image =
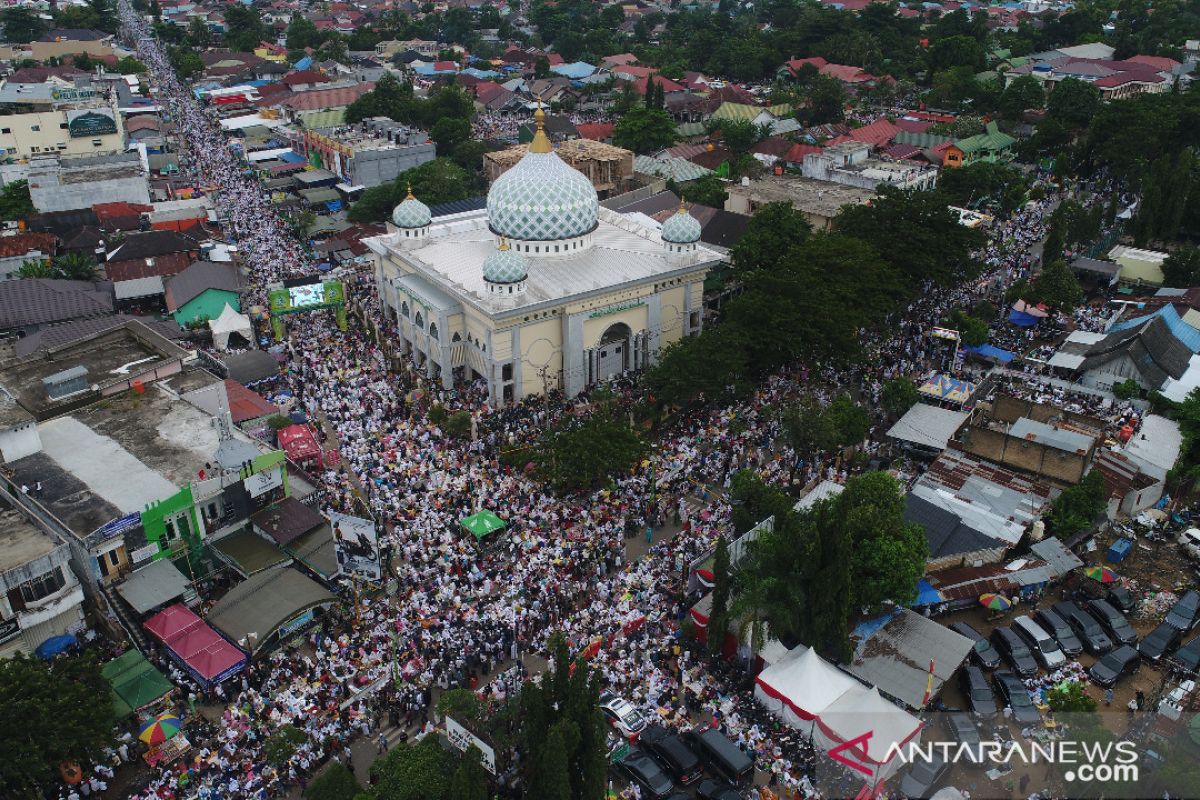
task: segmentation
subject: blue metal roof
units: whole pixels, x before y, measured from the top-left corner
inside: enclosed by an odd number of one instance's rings
[[[1174,306],[1167,304],[1152,314],[1136,317],[1113,325],[1106,333],[1115,333],[1145,324],[1157,317],[1161,317],[1173,335],[1193,353],[1200,353],[1200,332],[1183,321],[1179,316]]]

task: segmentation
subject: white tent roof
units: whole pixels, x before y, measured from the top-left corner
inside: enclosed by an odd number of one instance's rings
[[[888,752],[893,744],[902,744],[917,736],[923,724],[920,720],[881,697],[874,687],[868,688],[856,683],[854,687],[842,694],[835,703],[821,714],[818,728],[821,737],[828,740],[827,745],[851,740],[868,732],[872,734],[867,743],[867,756],[881,766],[880,777],[894,769],[896,765],[888,765],[886,761]]]
[[[218,348],[223,349],[227,348],[229,335],[233,333],[239,333],[249,340],[253,339],[252,327],[249,317],[234,310],[230,304],[226,303],[221,313],[217,319],[208,321],[209,326],[212,332],[214,343]]]
[[[800,646],[759,674],[757,695],[760,689],[769,691],[764,693],[769,697],[773,694],[782,696],[784,703],[811,715],[820,715],[843,694],[852,688],[862,688],[859,682],[820,657],[814,649]],[[777,708],[780,700],[774,698],[769,707]]]

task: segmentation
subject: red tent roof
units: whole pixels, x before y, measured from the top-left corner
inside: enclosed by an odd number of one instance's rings
[[[144,627],[163,643],[194,672],[206,681],[210,681],[238,664],[247,661],[243,652],[220,636],[217,632],[183,604],[175,604],[167,608],[144,623]]]
[[[296,424],[280,430],[277,435],[280,446],[291,460],[298,462],[315,457],[320,458],[320,446],[310,428],[306,425]]]

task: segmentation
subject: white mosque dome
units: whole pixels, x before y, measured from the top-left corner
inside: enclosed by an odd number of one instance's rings
[[[421,228],[427,226],[431,223],[431,212],[428,206],[415,198],[410,185],[406,198],[393,210],[392,219],[396,226],[402,228]]]
[[[589,179],[555,155],[543,129],[545,113],[539,108],[535,115],[537,130],[526,155],[514,166],[494,181],[487,197],[487,210],[490,227],[497,235],[521,241],[555,241],[574,238],[590,232],[597,226],[599,207],[597,194]]]
[[[663,222],[661,232],[662,239],[666,242],[677,244],[688,244],[697,242],[701,235],[701,223],[685,209],[681,200],[679,211]]]
[[[497,284],[509,284],[518,283],[526,279],[528,272],[528,266],[525,258],[511,249],[506,241],[502,240],[500,246],[485,259],[483,266],[483,276],[486,282]]]

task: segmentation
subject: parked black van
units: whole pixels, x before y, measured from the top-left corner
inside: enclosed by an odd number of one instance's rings
[[[753,781],[755,769],[753,759],[742,750],[732,741],[718,730],[710,729],[701,733],[689,732],[692,746],[711,773],[738,787],[749,786]]]

